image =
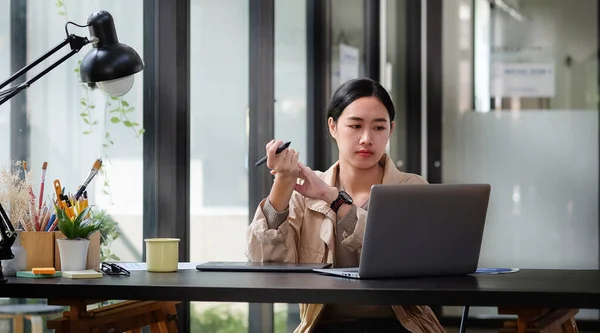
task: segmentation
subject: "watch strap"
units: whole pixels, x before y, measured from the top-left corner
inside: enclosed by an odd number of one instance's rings
[[[332,202],[332,203],[330,207],[336,214],[339,209],[345,202],[344,198],[340,195],[338,195],[338,198]]]
[[[341,190],[338,195],[337,199],[336,199],[331,203],[330,207],[336,214],[339,209],[344,203],[348,203],[351,204],[352,200],[345,191]]]

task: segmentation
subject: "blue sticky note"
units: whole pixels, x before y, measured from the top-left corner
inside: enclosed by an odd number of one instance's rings
[[[478,268],[475,273],[476,274],[482,274],[480,275],[487,274],[497,274],[514,273],[519,271],[519,269],[517,268]]]

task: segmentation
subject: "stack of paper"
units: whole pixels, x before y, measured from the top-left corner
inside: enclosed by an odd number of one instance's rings
[[[98,278],[102,278],[103,274],[94,270],[90,269],[89,270],[73,271],[62,271],[62,277],[76,279],[81,279]]]

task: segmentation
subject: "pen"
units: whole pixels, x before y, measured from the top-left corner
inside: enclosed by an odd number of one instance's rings
[[[284,150],[288,148],[291,143],[291,141],[287,141],[289,142],[286,142],[279,147],[277,148],[276,153],[277,154],[281,153]],[[255,163],[256,168],[257,167],[263,164],[267,161],[267,156],[265,156]]]
[[[63,193],[63,189],[62,189],[60,181],[58,179],[54,181],[54,186],[56,197],[56,201],[59,208],[64,208],[62,199]]]

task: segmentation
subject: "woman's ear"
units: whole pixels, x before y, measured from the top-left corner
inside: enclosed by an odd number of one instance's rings
[[[395,128],[395,122],[393,121],[391,121],[390,126],[390,138]]]
[[[328,120],[328,125],[330,133],[330,134],[334,139],[336,138],[336,134],[337,124],[335,120],[331,117],[329,117]]]

